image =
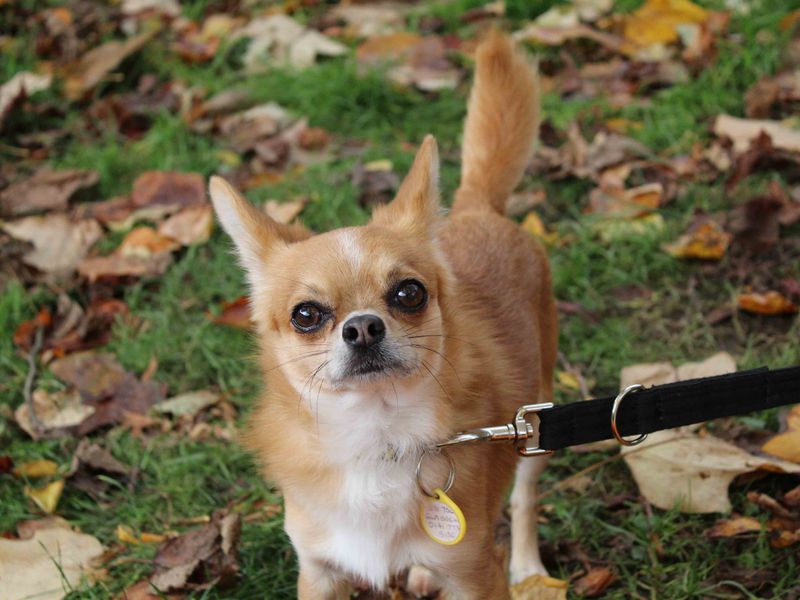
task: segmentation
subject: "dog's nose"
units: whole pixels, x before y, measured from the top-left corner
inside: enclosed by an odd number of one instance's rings
[[[351,318],[343,324],[342,335],[345,342],[351,346],[364,348],[369,347],[381,341],[385,336],[385,325],[380,317],[373,315],[359,315]]]

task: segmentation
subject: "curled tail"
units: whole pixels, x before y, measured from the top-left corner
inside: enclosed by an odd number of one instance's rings
[[[453,210],[493,210],[503,215],[507,198],[521,178],[532,153],[534,140],[538,136],[540,95],[538,74],[535,68],[519,49],[515,49],[511,39],[494,30],[477,50],[475,77],[468,107],[463,142],[461,183],[455,195]]]

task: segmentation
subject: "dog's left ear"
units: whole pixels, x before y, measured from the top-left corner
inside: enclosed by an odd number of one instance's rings
[[[378,225],[403,228],[426,236],[438,219],[440,209],[438,184],[439,172],[439,161],[437,143],[433,136],[427,135],[419,149],[413,164],[392,202],[376,209],[373,213],[371,222]]]

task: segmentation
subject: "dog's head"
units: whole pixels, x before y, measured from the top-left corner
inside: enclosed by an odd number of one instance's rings
[[[234,242],[250,284],[253,316],[265,347],[275,364],[267,367],[281,370],[300,395],[317,394],[321,391],[358,390],[431,375],[438,367],[444,340],[441,306],[443,283],[447,276],[434,241],[439,214],[438,183],[438,156],[435,140],[428,136],[421,147],[409,173],[391,204],[377,208],[367,226],[345,228],[314,236],[274,222],[218,177],[211,180],[210,192],[219,220]]]

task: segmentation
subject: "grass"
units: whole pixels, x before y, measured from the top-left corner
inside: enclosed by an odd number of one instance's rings
[[[785,231],[781,257],[771,255],[743,278],[734,274],[740,257],[733,255],[712,266],[677,261],[660,248],[683,231],[697,206],[709,211],[726,210],[766,186],[769,176],[753,177],[734,198],[726,197],[720,181],[688,186],[662,212],[665,229],[648,235],[610,242],[600,239],[582,208],[589,188],[585,182],[549,182],[526,178],[522,188],[544,187],[549,193],[543,219],[568,243],[550,249],[558,300],[580,303],[597,317],[562,316],[560,350],[593,381],[598,394],[616,389],[620,367],[637,362],[699,360],[722,348],[734,353],[742,368],[766,365],[777,367],[800,363],[799,320],[735,315],[731,323],[711,327],[703,319],[709,310],[730,301],[743,286],[754,282],[774,287],[782,277],[800,277],[798,230]],[[718,518],[652,509],[636,498],[636,487],[624,465],[614,461],[593,473],[585,491],[560,491],[547,496],[542,538],[552,575],[567,579],[582,567],[573,550],[580,547],[594,560],[611,562],[619,577],[607,598],[783,597],[796,589],[797,551],[771,549],[765,535],[734,540],[708,540],[701,534]],[[360,74],[349,60],[326,61],[303,72],[274,71],[245,79],[231,69],[242,49],[233,46],[208,65],[187,67],[158,41],[127,66],[125,81],[107,86],[106,92],[129,88],[141,73],[154,73],[214,92],[241,86],[257,101],[274,101],[334,134],[336,144],[351,139],[369,141],[363,160],[389,158],[402,173],[414,157],[405,142],[418,143],[429,131],[438,137],[443,157],[443,197],[448,199],[457,185],[461,122],[465,112],[466,86],[433,96],[394,87],[378,73]],[[171,394],[202,388],[219,389],[236,405],[242,421],[259,386],[250,335],[211,324],[206,312],[244,292],[243,279],[229,254],[229,241],[217,230],[208,244],[184,251],[163,278],[146,279],[124,289],[122,295],[139,325],[117,324],[108,350],[128,369],[141,374],[153,357],[158,361],[157,380],[167,384]],[[57,512],[107,545],[113,545],[118,523],[143,531],[182,530],[182,519],[205,515],[231,503],[280,502],[278,493],[261,480],[251,459],[234,444],[217,441],[199,443],[169,434],[142,442],[116,429],[102,438],[116,458],[140,470],[135,487],[112,486],[96,501],[68,485]],[[749,17],[733,17],[731,28],[741,40],[721,45],[717,63],[686,84],[653,93],[650,106],[613,109],[603,102],[544,98],[545,116],[561,128],[577,117],[589,126],[616,115],[643,122],[644,127],[633,135],[657,153],[676,154],[708,139],[709,123],[720,111],[743,115],[743,93],[758,77],[775,72],[785,40],[774,27],[789,5],[761,1]],[[9,131],[65,126],[74,134],[50,159],[55,166],[93,168],[100,172],[99,197],[127,193],[138,174],[151,168],[198,172],[207,177],[218,170],[220,145],[212,138],[194,133],[176,116],[161,113],[143,139],[129,142],[113,131],[90,132],[83,127],[82,105],[66,105],[56,92],[45,96],[63,109],[65,117],[41,122],[17,113]],[[195,593],[195,598],[281,599],[294,597],[295,558],[278,518],[246,525],[241,550],[242,576],[236,588]],[[312,200],[302,219],[316,231],[363,222],[367,218],[348,179],[356,159],[346,158],[287,177],[274,186],[248,192],[252,200],[308,195]],[[108,598],[149,573],[152,547],[129,547],[109,564],[109,578],[69,596],[74,599]],[[66,468],[78,440],[31,441],[8,421],[0,429],[0,448],[17,462],[49,457]],[[13,281],[0,290],[0,331],[10,332],[56,296],[49,286],[23,287]],[[27,363],[5,334],[0,339],[0,410],[20,405]],[[0,531],[13,531],[18,521],[41,516],[22,494],[23,481],[4,478],[0,487]],[[545,489],[607,455],[564,452],[555,457],[544,477]],[[784,478],[733,486],[734,510],[765,519],[744,497],[749,488],[775,492],[791,483]],[[417,9],[443,18],[449,31],[469,30],[457,17],[478,2],[460,1]],[[19,38],[2,69],[4,79],[36,62]],[[517,23],[544,10],[546,3],[513,1],[507,5]],[[631,284],[651,291],[651,295],[628,301],[617,300],[615,291]],[[198,19],[208,4],[198,0],[184,5],[185,15]],[[769,575],[763,588],[744,576],[752,572]],[[738,582],[725,586],[715,576],[724,568]],[[45,371],[38,384],[53,389],[61,385]],[[624,494],[627,500],[609,509],[608,498]],[[85,302],[89,291],[80,287],[70,293]],[[753,418],[775,426],[774,413]],[[574,392],[561,391],[561,401],[574,399]]]

